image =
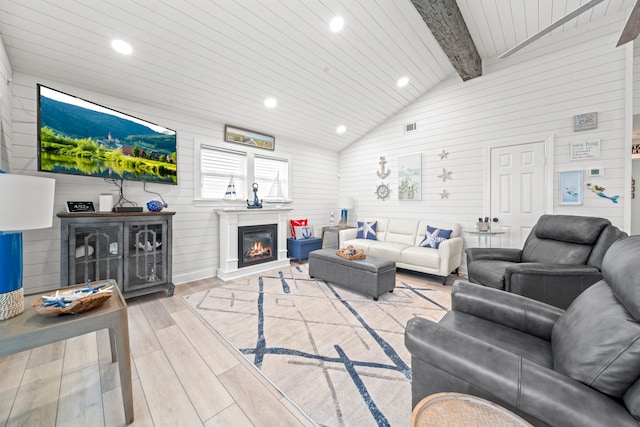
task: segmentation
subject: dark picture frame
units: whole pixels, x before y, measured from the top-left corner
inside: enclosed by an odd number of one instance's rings
[[[275,147],[275,137],[255,131],[229,125],[225,125],[224,134],[224,141],[234,143],[246,145],[274,151]]]

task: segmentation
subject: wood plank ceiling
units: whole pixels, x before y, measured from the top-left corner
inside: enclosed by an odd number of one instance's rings
[[[0,33],[14,71],[42,79],[166,109],[220,123],[228,123],[257,130],[304,145],[311,144],[331,150],[340,151],[445,79],[458,75],[410,0],[0,0]],[[582,4],[587,0],[456,0],[481,59],[494,58]],[[633,7],[634,0],[607,0],[555,31],[563,31]],[[135,49],[130,56],[122,56],[111,50],[110,43],[115,37],[128,41]],[[337,34],[330,31],[329,22],[337,14],[344,18],[345,28]],[[275,97],[279,103],[275,109],[265,109],[263,102],[266,97]],[[396,86],[397,79],[409,77],[409,84],[402,88]],[[338,125],[346,125],[347,131],[340,136],[334,131]]]

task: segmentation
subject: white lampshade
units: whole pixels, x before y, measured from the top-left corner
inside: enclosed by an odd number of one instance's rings
[[[341,209],[353,209],[353,198],[351,197],[343,196],[338,199],[338,207]]]
[[[0,173],[0,231],[19,231],[52,227],[53,213],[55,186],[55,179],[13,174]]]

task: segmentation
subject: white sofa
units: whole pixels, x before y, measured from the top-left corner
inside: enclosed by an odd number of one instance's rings
[[[461,236],[461,226],[457,223],[438,221],[384,218],[364,218],[357,221],[364,222],[377,221],[376,240],[357,238],[357,228],[344,229],[339,231],[339,247],[343,248],[350,245],[358,249],[363,249],[367,255],[395,261],[397,267],[439,276],[443,277],[444,281],[448,275],[459,267],[462,261],[463,249],[463,240]],[[452,230],[450,238],[440,243],[438,249],[419,246],[425,236],[427,225],[434,228]]]

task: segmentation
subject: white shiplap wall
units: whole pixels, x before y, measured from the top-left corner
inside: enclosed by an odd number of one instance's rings
[[[13,81],[13,154],[12,169],[14,173],[37,174],[36,154],[36,84],[40,83],[178,131],[178,186],[148,184],[147,189],[161,194],[169,206],[168,210],[177,212],[174,218],[173,263],[174,283],[180,283],[215,275],[219,264],[218,219],[213,206],[194,205],[194,146],[200,142],[228,147],[230,143],[222,142],[224,123],[203,120],[152,106],[137,104],[94,92],[89,92],[25,74],[15,74]],[[273,155],[291,158],[294,203],[290,218],[309,218],[310,224],[320,227],[328,222],[329,212],[337,206],[337,153],[311,147],[301,141],[281,140],[276,134],[276,149]],[[60,221],[56,216],[53,228],[24,232],[24,288],[27,293],[58,287],[60,266]],[[91,200],[98,206],[99,193],[116,192],[115,187],[98,178],[83,177],[59,174],[42,174],[56,178],[55,212],[63,211],[67,200]],[[144,192],[142,182],[125,181],[124,197],[142,206],[158,196]]]
[[[520,54],[501,62],[485,64],[484,76],[463,83],[456,77],[442,83],[417,101],[380,125],[365,137],[340,153],[340,194],[355,197],[356,215],[360,217],[380,216],[450,220],[461,223],[464,229],[473,231],[477,217],[490,215],[485,197],[485,158],[487,145],[497,142],[512,141],[518,143],[541,140],[554,136],[553,213],[608,217],[617,226],[622,227],[624,198],[617,205],[585,190],[584,205],[575,207],[558,206],[558,171],[585,169],[596,166],[605,167],[605,176],[593,181],[607,189],[606,194],[622,194],[624,170],[624,48],[614,48],[625,15],[620,14],[583,30],[564,33],[551,40],[541,40]],[[398,156],[419,152],[422,156],[422,201],[398,201],[397,196]],[[593,138],[602,140],[601,158],[590,161],[569,161],[569,148],[571,143]],[[380,156],[385,156],[392,173],[386,181],[392,189],[391,198],[384,201],[377,199],[374,190],[381,181],[376,175]],[[573,115],[594,111],[598,113],[598,126],[595,131],[573,132]],[[412,133],[402,133],[402,124],[416,121],[419,131]],[[444,183],[437,177],[444,167],[453,178]],[[466,237],[466,246],[476,246],[477,240]],[[448,199],[441,199],[439,194],[445,188],[450,194]],[[448,158],[440,160],[439,152],[448,151]]]

